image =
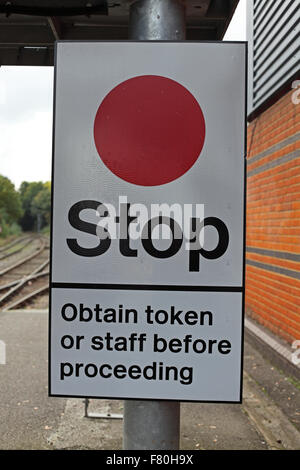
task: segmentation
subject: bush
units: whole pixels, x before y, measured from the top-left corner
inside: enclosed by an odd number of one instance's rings
[[[41,231],[42,234],[46,235],[50,235],[50,225],[48,225],[44,227]]]
[[[10,224],[9,224],[4,221],[2,221],[1,226],[1,230],[0,235],[1,239],[3,239],[12,236],[17,236],[21,234],[22,232],[21,228],[18,224],[14,222]]]

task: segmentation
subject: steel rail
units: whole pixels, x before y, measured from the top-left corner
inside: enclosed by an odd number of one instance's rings
[[[27,236],[24,236],[26,237],[21,237],[14,240],[0,247],[0,253],[4,251],[5,251],[18,243],[19,243],[31,237]]]
[[[35,278],[39,277],[41,277],[36,275],[49,264],[49,259],[45,261],[31,272],[27,275],[25,276],[16,283],[13,281],[14,282],[14,286],[6,293],[0,298],[0,307],[7,298],[8,298],[13,294],[20,290],[25,284],[35,276]],[[2,289],[6,287],[1,285]]]
[[[4,290],[6,290],[20,283],[24,278],[20,279],[18,279],[9,283],[0,286],[0,292]],[[39,278],[40,277],[47,275],[49,275],[49,271],[44,271],[36,274],[26,276],[26,279],[27,281]],[[49,260],[47,260],[47,264],[49,264]]]
[[[5,311],[8,311],[14,309],[18,306],[21,305],[34,297],[35,297],[43,292],[44,292],[49,289],[49,284],[47,283],[38,289],[30,293],[18,300],[14,302],[7,307],[6,307]]]
[[[9,253],[5,253],[5,251],[1,253],[0,254],[0,261],[5,259],[18,253],[24,249],[27,246],[34,241],[35,241],[36,238],[29,238],[31,239],[26,239],[26,242],[19,248]],[[8,247],[7,249],[9,249]]]
[[[44,250],[46,245],[46,241],[41,238],[40,241],[41,241],[41,245],[39,249],[34,253],[26,257],[12,265],[8,267],[1,271],[0,272],[0,276],[1,276],[12,270],[17,267],[23,264],[37,256]]]

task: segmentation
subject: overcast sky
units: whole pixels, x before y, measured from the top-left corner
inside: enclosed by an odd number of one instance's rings
[[[15,185],[17,190],[22,181],[49,181],[51,176],[52,126],[53,84],[53,67],[0,67],[0,174],[8,177]],[[240,0],[236,12],[225,36],[224,40],[246,40],[246,0]]]

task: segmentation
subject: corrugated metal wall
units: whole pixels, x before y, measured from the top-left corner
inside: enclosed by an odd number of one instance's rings
[[[250,114],[259,107],[275,93],[292,77],[300,70],[300,0],[248,0],[248,30],[249,52],[249,103],[248,114]]]
[[[251,317],[291,344],[300,338],[300,306],[299,302],[300,290],[300,105],[298,101],[299,91],[291,88],[292,82],[298,78],[300,39],[299,31],[300,13],[300,0],[246,0],[249,4],[248,15],[249,63],[249,110],[247,169],[247,242],[246,265],[246,313]]]

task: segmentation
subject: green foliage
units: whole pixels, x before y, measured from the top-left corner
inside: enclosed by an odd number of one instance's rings
[[[44,235],[50,235],[50,225],[48,225],[44,227],[41,231]]]
[[[51,191],[49,187],[48,188],[47,183],[46,183],[43,188],[36,195],[33,199],[31,203],[31,213],[36,216],[39,214],[43,217],[43,220],[45,224],[49,225],[50,221],[51,203]]]
[[[21,234],[22,232],[20,225],[19,225],[15,222],[11,223],[13,224],[8,224],[4,222],[2,226],[1,224],[1,235],[0,233],[1,238],[6,238],[10,236],[17,236]]]
[[[51,182],[23,182],[17,192],[12,182],[4,176],[0,175],[0,238],[12,235],[17,235],[21,232],[21,228],[25,231],[29,231],[38,229],[40,230],[44,227],[49,226],[50,222],[51,204]]]
[[[31,205],[32,201],[34,198],[38,193],[40,191],[44,188],[44,184],[41,182],[22,182],[22,183],[19,190],[22,202],[22,206],[24,210],[30,212],[31,210]]]
[[[17,234],[20,230],[17,224],[18,219],[22,216],[22,209],[20,197],[19,193],[15,189],[13,183],[6,177],[0,175],[0,224],[1,230],[0,234],[2,238],[13,234]]]
[[[22,182],[19,190],[24,214],[21,220],[21,223],[23,230],[33,230],[39,228],[39,229],[50,223],[51,199],[51,187],[50,182],[43,183],[41,182]]]
[[[7,222],[12,222],[17,219],[22,215],[22,210],[21,203],[19,195],[14,186],[12,182],[7,178],[1,175],[0,176],[0,209],[6,213],[6,218]]]

